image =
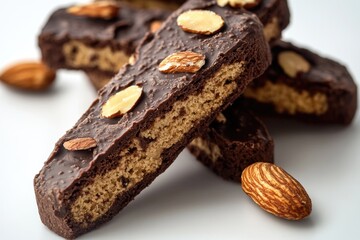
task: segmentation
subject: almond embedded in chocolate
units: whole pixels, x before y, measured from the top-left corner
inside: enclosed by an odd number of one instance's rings
[[[118,4],[116,2],[110,1],[102,1],[98,2],[95,2],[87,4],[73,6],[67,9],[67,12],[73,15],[94,18],[108,19],[112,19],[118,16],[118,12],[120,8]]]
[[[93,148],[97,146],[97,143],[95,139],[87,137],[88,138],[78,138],[69,140],[65,142],[64,141],[63,147],[68,150],[70,151],[87,150]]]
[[[156,20],[152,22],[151,21],[150,28],[150,32],[153,33],[154,33],[162,26],[163,22],[163,21]]]
[[[136,85],[125,88],[108,99],[108,101],[103,105],[102,110],[102,116],[106,118],[113,118],[118,117],[130,111],[136,104],[140,98],[142,94],[142,88]]]
[[[222,7],[226,6],[229,2],[229,0],[217,0],[217,4],[221,7]]]
[[[202,67],[205,63],[205,56],[201,54],[189,51],[185,51],[183,52],[179,52],[172,54],[167,57],[161,62],[159,66],[159,70],[164,73],[181,73],[179,72],[186,73],[194,73],[201,69]]]
[[[261,1],[262,0],[230,0],[228,1],[230,5],[230,6],[236,8],[240,8],[251,9],[257,6],[258,6]]]
[[[305,73],[309,71],[310,71],[311,66],[309,62],[303,57],[297,53],[292,51],[284,51],[278,54],[278,62],[280,66],[286,74],[290,77],[295,78],[298,73]]]
[[[186,32],[201,34],[208,35],[212,34],[220,30],[224,25],[224,21],[221,16],[218,15],[214,12],[207,10],[190,10],[185,12],[178,16],[177,21],[178,26],[182,28]]]

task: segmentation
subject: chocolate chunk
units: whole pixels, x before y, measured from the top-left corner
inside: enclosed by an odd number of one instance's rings
[[[200,130],[209,126],[213,119],[241,94],[250,81],[263,73],[271,62],[270,50],[264,36],[261,22],[253,15],[243,11],[219,7],[213,2],[202,0],[190,0],[171,16],[154,36],[149,34],[137,50],[137,61],[132,65],[126,65],[99,93],[98,97],[75,125],[58,141],[54,150],[34,181],[37,202],[41,219],[53,231],[66,238],[74,238],[95,228],[108,221],[124,207],[172,163],[178,155],[197,135]],[[177,26],[176,20],[180,13],[192,9],[201,9],[213,11],[224,19],[225,25],[221,31],[209,36],[186,33]],[[169,55],[181,51],[191,51],[205,55],[205,65],[195,73],[187,73],[163,74],[158,69],[159,63]],[[130,111],[119,117],[110,119],[101,117],[102,108],[109,98],[123,89],[135,85],[142,88],[141,98]],[[90,137],[98,143],[91,151],[69,151],[63,148],[64,140],[85,137]]]

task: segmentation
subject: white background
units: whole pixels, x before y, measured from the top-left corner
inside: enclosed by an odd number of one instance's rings
[[[200,164],[185,150],[170,168],[116,217],[110,222],[99,229],[83,236],[82,239],[282,239],[357,239],[360,234],[359,218],[360,210],[360,120],[358,116],[350,127],[308,125],[292,121],[273,120],[267,125],[276,142],[276,162],[303,183],[313,201],[313,212],[310,218],[297,222],[286,221],[275,217],[261,210],[243,193],[239,184],[224,181],[213,174]],[[33,177],[40,169],[52,150],[54,144],[75,122],[87,108],[97,94],[82,73],[62,71],[58,76],[55,86],[48,92],[40,94],[33,94],[15,91],[0,84],[0,239],[61,239],[42,224],[38,215],[33,189]],[[348,66],[355,79],[360,79],[360,32],[360,1],[316,0],[291,0],[292,23],[283,36],[322,54],[339,60]],[[30,59],[37,59],[39,55],[36,38],[48,15],[59,6],[64,6],[72,1],[63,0],[19,0],[15,1],[2,1],[0,9],[0,68],[19,60]]]

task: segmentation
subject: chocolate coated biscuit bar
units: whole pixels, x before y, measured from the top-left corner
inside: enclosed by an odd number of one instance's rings
[[[357,108],[357,88],[350,74],[344,66],[339,63],[327,58],[322,57],[308,50],[294,46],[290,43],[279,41],[272,48],[273,60],[272,64],[264,75],[257,79],[249,86],[244,95],[248,101],[251,109],[257,109],[257,113],[267,113],[290,117],[316,123],[328,123],[347,124],[351,123]]]
[[[157,9],[164,9],[171,10],[175,10],[181,6],[182,4],[186,2],[186,0],[116,0],[117,2],[121,2],[121,3],[125,2],[130,5],[138,8]],[[96,0],[99,1],[107,1],[105,0]]]
[[[242,172],[246,167],[256,162],[274,162],[274,142],[267,129],[260,119],[255,116],[243,107],[239,99],[236,103],[227,108],[224,112],[219,115],[206,131],[188,145],[188,149],[199,161],[212,170],[218,175],[227,180],[240,181]]]
[[[182,150],[193,140],[204,127],[208,127],[215,117],[240,95],[250,81],[264,72],[271,62],[271,57],[261,24],[255,16],[242,11],[216,5],[214,1],[190,0],[174,13],[154,36],[149,35],[138,49],[137,60],[133,66],[127,65],[99,92],[99,96],[71,130],[66,133],[57,143],[54,150],[34,181],[34,185],[40,217],[45,225],[58,234],[67,238],[74,238],[95,228],[108,221],[125,206],[171,164]],[[180,28],[177,22],[178,16],[193,9],[206,10],[200,13],[211,17],[212,23],[218,27],[211,30],[209,35],[185,32],[186,24]],[[198,17],[195,32],[203,31],[197,27],[203,23],[208,22],[209,18]],[[191,15],[199,16],[196,10]]]
[[[122,65],[128,62],[130,55],[135,52],[135,48],[147,31],[151,29],[151,25],[167,16],[168,12],[163,10],[150,10],[136,9],[122,5],[122,10],[120,10],[118,19],[110,21],[98,20],[90,20],[85,17],[81,17],[69,16],[64,9],[56,11],[50,18],[46,24],[39,38],[39,43],[44,61],[53,68],[79,69],[86,72],[96,89],[103,87],[118,71]],[[290,15],[288,5],[286,0],[262,0],[257,7],[249,10],[257,15],[264,26],[264,33],[267,40],[270,41],[280,38],[282,30],[289,24]],[[152,3],[143,0],[132,2],[133,3]],[[116,30],[116,34],[110,35],[108,29]],[[129,22],[126,26],[122,26],[120,22]],[[168,4],[168,1],[158,0],[160,2]]]
[[[43,60],[49,66],[55,69],[63,68],[70,69],[95,70],[114,75],[124,64],[128,63],[130,55],[133,53],[145,35],[151,28],[152,24],[163,21],[169,16],[170,12],[163,10],[157,10],[139,9],[126,6],[121,6],[117,17],[112,19],[96,19],[83,16],[77,16],[67,12],[67,8],[59,9],[53,13],[43,28],[39,38],[39,44],[41,51]]]

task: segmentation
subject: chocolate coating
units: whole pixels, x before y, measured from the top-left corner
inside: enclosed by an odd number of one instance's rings
[[[298,112],[294,114],[276,112],[274,104],[268,103],[264,103],[251,99],[247,99],[248,103],[252,109],[256,109],[258,113],[265,113],[274,115],[280,115],[315,123],[351,124],[357,109],[357,87],[352,77],[345,66],[331,59],[322,57],[312,51],[299,47],[287,42],[279,41],[273,45],[272,50],[273,60],[272,64],[266,72],[260,77],[252,82],[249,88],[256,89],[261,88],[268,81],[278,84],[283,84],[292,88],[299,92],[305,91],[311,94],[321,93],[325,95],[327,99],[327,111],[321,114],[310,114]],[[291,78],[286,75],[277,61],[278,54],[284,51],[292,51],[304,57],[311,65],[310,71],[305,73],[298,73],[295,78]]]
[[[71,130],[67,132],[57,143],[54,150],[40,172],[35,178],[34,183],[39,211],[42,220],[50,229],[67,238],[73,238],[98,226],[102,223],[108,221],[173,162],[177,156],[204,126],[208,126],[217,114],[238,97],[250,81],[264,72],[270,63],[270,52],[262,32],[262,26],[256,17],[241,11],[218,7],[213,1],[190,0],[171,16],[154,36],[148,35],[138,49],[138,60],[133,66],[127,65],[114,77],[108,85],[99,92],[99,96]],[[151,139],[141,137],[140,132],[150,128],[157,117],[163,116],[170,111],[174,103],[185,100],[191,95],[195,95],[201,92],[209,78],[213,77],[223,66],[244,61],[246,65],[242,74],[236,81],[236,91],[227,97],[220,107],[192,125],[191,129],[182,136],[181,140],[160,154],[164,162],[156,172],[145,176],[143,180],[127,192],[117,197],[116,201],[109,211],[94,222],[90,222],[85,227],[75,222],[72,218],[70,207],[77,197],[81,189],[91,183],[95,176],[103,174],[107,171],[116,167],[119,161],[114,155],[127,148],[132,139],[137,138],[141,140],[140,144],[145,150]],[[177,26],[176,19],[179,14],[190,9],[207,9],[213,11],[222,16],[226,23],[221,31],[211,36],[205,36],[186,33]],[[100,117],[101,108],[111,96],[128,86],[136,84],[143,87],[143,93],[139,103],[131,111],[120,118],[112,119],[105,119]],[[164,74],[157,70],[159,62],[172,53],[185,50],[200,53],[206,55],[206,64],[196,73]],[[91,137],[97,141],[97,147],[90,151],[80,151],[74,152],[66,151],[62,145],[67,140],[82,137]]]
[[[118,70],[115,66],[113,71],[105,71],[92,66],[88,66],[74,67],[67,63],[62,49],[64,44],[70,41],[75,40],[80,41],[90,48],[95,50],[104,47],[109,46],[114,50],[122,50],[128,55],[134,53],[136,47],[144,36],[149,31],[151,22],[155,20],[165,20],[170,13],[168,10],[140,9],[123,5],[119,12],[119,17],[112,20],[91,19],[84,17],[74,16],[66,12],[66,9],[59,9],[52,14],[43,28],[39,37],[39,45],[44,62],[51,67],[57,69],[59,68],[83,70],[91,72],[95,72],[115,75]],[[288,26],[290,19],[290,14],[287,2],[286,0],[262,0],[258,6],[250,10],[257,15],[264,26],[270,23],[273,18],[278,18],[279,34],[274,38],[280,38],[282,30]],[[179,3],[184,2],[180,0],[171,2]],[[97,86],[102,85],[98,83]]]
[[[74,15],[67,13],[67,8],[63,8],[56,11],[52,14],[43,28],[39,37],[39,46],[41,50],[43,60],[52,68],[66,68],[75,69],[67,64],[65,58],[62,48],[65,43],[72,40],[77,40],[92,48],[100,48],[109,46],[113,50],[120,50],[130,55],[134,52],[136,47],[140,44],[141,40],[149,30],[152,22],[156,20],[164,21],[171,13],[165,10],[158,10],[138,9],[126,6],[122,6],[119,11],[118,17],[110,20],[95,19]],[[94,69],[90,65],[88,69]]]
[[[252,9],[250,9],[250,11],[257,15],[257,16],[263,24],[264,26],[271,22],[272,18],[276,17],[278,20],[280,30],[283,30],[289,25],[290,21],[290,11],[289,9],[287,0],[261,0],[261,3],[256,7]]]

